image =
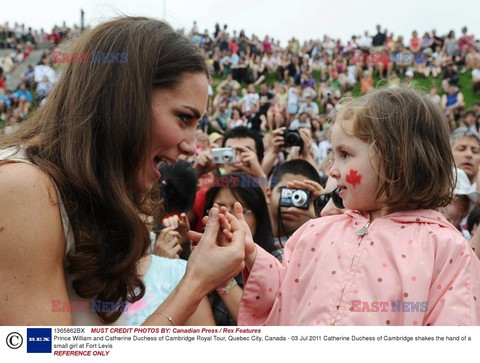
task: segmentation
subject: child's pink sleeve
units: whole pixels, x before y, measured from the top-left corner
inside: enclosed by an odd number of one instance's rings
[[[432,283],[429,294],[428,309],[429,313],[427,314],[423,325],[433,325],[448,326],[459,325],[463,326],[476,325],[480,325],[480,262],[471,248],[462,237],[453,238],[449,238],[444,241],[439,243],[434,267]]]
[[[239,310],[238,325],[263,325],[270,314],[288,267],[291,254],[306,227],[309,223],[306,223],[293,234],[286,244],[282,264],[276,258],[257,245],[257,255],[252,269],[249,274],[245,269],[243,276],[245,282]]]

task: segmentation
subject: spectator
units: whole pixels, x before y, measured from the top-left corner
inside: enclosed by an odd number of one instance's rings
[[[448,117],[456,118],[454,119],[457,120],[460,114],[460,111],[462,111],[464,106],[464,100],[463,93],[459,91],[458,87],[454,84],[449,84],[448,93],[442,96],[441,104]]]
[[[373,83],[374,81],[372,76],[372,72],[368,70],[367,70],[363,72],[363,77],[361,80],[361,92],[363,93],[367,93],[374,88],[374,84]]]
[[[312,98],[309,94],[305,99],[304,103],[301,104],[298,112],[301,113],[306,113],[311,116],[315,116],[319,114],[319,109],[318,105],[314,102],[313,103]]]
[[[275,181],[267,191],[267,199],[273,231],[277,248],[283,248],[288,238],[309,219],[315,218],[315,214],[313,204],[313,200],[316,196],[321,194],[323,190],[320,185],[320,178],[315,168],[310,164],[303,160],[291,160],[281,165],[273,172],[271,180]],[[280,202],[281,190],[290,184],[296,181],[307,183],[302,185],[304,189],[309,191],[311,196],[308,205],[308,209],[301,209],[294,207],[286,207],[280,206]],[[294,188],[294,184],[289,185]]]
[[[267,251],[276,257],[281,261],[283,250],[278,248],[274,245],[272,231],[265,196],[261,187],[251,182],[251,176],[243,174],[229,174],[221,177],[218,184],[209,189],[206,195],[205,210],[205,215],[208,215],[208,211],[215,203],[229,212],[233,213],[233,205],[237,202],[242,204],[245,221],[248,225],[254,240]],[[217,325],[236,325],[238,314],[238,309],[243,289],[243,281],[240,273],[232,282],[232,286],[228,283],[224,285],[231,286],[227,289],[219,289],[211,293],[212,304],[215,320]]]
[[[472,76],[473,90],[475,94],[479,92],[480,92],[480,60],[477,64],[477,67],[472,70]]]
[[[480,137],[477,133],[470,130],[466,127],[460,127],[453,132],[450,138],[450,142],[456,167],[462,169],[466,174],[475,191],[477,188],[477,183],[476,185],[478,171],[480,162]]]
[[[228,124],[228,120],[230,119],[232,110],[228,109],[226,104],[222,102],[218,107],[217,111],[214,113],[212,122],[211,123],[212,128],[217,132],[221,134],[223,134],[227,129]]]
[[[447,206],[440,209],[441,212],[449,222],[461,232],[467,240],[470,239],[467,228],[464,228],[462,221],[466,218],[473,207],[478,201],[480,198],[480,194],[472,187],[466,174],[462,169],[456,168],[454,172],[456,176],[456,185],[454,191],[454,197],[450,203]]]
[[[229,96],[231,96],[233,90],[238,91],[241,87],[239,83],[235,80],[234,80],[231,72],[229,72],[226,77],[226,79],[221,82],[218,86],[217,88],[217,92],[221,93],[225,93]]]
[[[247,122],[246,120],[242,118],[240,111],[238,108],[233,108],[232,113],[232,115],[228,122],[228,129],[232,129],[236,127],[243,126],[247,126]]]
[[[454,59],[458,56],[460,55],[459,44],[458,46],[458,41],[455,37],[454,31],[453,30],[448,33],[448,35],[445,39],[442,52],[446,53],[448,55]]]
[[[439,105],[440,107],[440,103],[441,99],[439,95],[438,94],[438,88],[435,86],[430,89],[428,96],[434,104]]]
[[[3,50],[2,58],[1,56],[0,59],[0,68],[2,68],[5,73],[5,74],[9,74],[14,68],[15,65],[11,55],[8,50]]]
[[[458,86],[459,77],[456,70],[456,67],[453,62],[449,61],[447,65],[443,72],[442,88],[445,93],[449,92],[449,86],[451,85]]]
[[[386,34],[381,32],[381,28],[379,24],[376,27],[377,33],[372,39],[372,50],[370,50],[374,53],[380,54],[384,48],[384,44],[386,40]]]

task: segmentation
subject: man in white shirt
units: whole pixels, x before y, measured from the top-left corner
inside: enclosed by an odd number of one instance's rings
[[[312,97],[308,94],[305,99],[304,103],[301,104],[299,111],[299,113],[304,113],[304,112],[310,115],[310,116],[319,114],[319,108],[317,104],[316,103],[312,101]]]

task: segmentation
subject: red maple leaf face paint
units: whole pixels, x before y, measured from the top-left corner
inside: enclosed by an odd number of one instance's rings
[[[356,186],[360,184],[362,177],[356,170],[351,169],[349,173],[346,177],[346,181],[350,184],[355,188]]]

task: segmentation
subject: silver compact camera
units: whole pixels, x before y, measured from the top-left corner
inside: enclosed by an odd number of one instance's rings
[[[211,149],[211,152],[213,157],[216,164],[231,164],[236,162],[236,153],[235,149],[226,147],[227,148],[215,148]]]
[[[281,190],[280,201],[279,205],[285,207],[294,207],[302,209],[308,209],[310,202],[310,190],[298,189],[282,188]]]

